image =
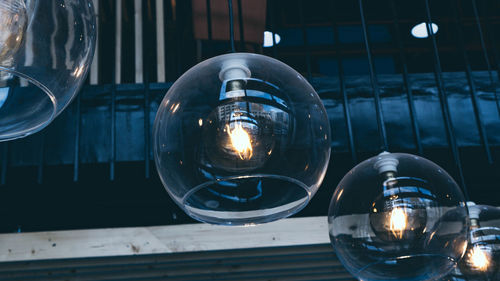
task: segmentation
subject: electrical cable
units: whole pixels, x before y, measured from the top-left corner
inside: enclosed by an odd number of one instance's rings
[[[232,0],[228,0],[229,18],[229,24],[230,30],[229,28],[230,44],[230,50],[233,54],[234,53],[236,52],[235,48],[234,37],[234,26],[233,11]]]

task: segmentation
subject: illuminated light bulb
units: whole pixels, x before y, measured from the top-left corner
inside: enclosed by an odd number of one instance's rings
[[[232,130],[229,125],[226,125],[226,130],[230,137],[231,143],[234,149],[238,154],[241,160],[251,159],[253,155],[253,151],[251,142],[249,134],[245,131],[240,123],[236,123],[234,128]]]
[[[463,195],[455,182],[442,168],[427,160],[415,155],[385,152],[360,163],[344,176],[332,197],[328,218],[330,239],[340,261],[348,271],[360,280],[437,280],[452,271],[464,253],[467,242],[468,217]]]
[[[292,215],[304,208],[320,186],[328,165],[330,152],[330,126],[326,112],[316,92],[300,74],[277,60],[261,55],[242,53],[234,53],[214,57],[197,65],[186,72],[173,84],[159,107],[153,131],[155,161],[162,182],[171,197],[191,217],[207,223],[230,225],[251,225],[273,221]]]
[[[402,208],[396,208],[392,210],[390,218],[390,230],[394,235],[396,237],[401,239],[403,237],[403,233],[406,229],[407,225],[407,216],[405,212]]]
[[[485,251],[479,247],[473,247],[469,253],[467,253],[467,257],[468,261],[472,268],[476,269],[480,271],[486,271],[490,263],[489,258]]]
[[[469,235],[469,241],[466,252],[463,259],[458,264],[457,269],[444,280],[463,281],[479,281],[488,280],[486,281],[500,280],[500,209],[495,207],[483,205],[477,205],[472,202],[468,202],[471,228]]]
[[[2,0],[0,3],[0,66],[11,66],[12,64],[13,57],[17,52],[22,44],[28,23],[27,8],[24,0]]]

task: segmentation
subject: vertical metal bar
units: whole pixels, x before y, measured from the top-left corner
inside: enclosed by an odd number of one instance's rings
[[[399,21],[397,13],[395,0],[392,0],[391,2],[393,18],[394,18],[393,23],[395,37],[398,47],[400,59],[402,67],[404,87],[406,88],[407,94],[407,99],[409,110],[410,118],[412,123],[412,127],[414,139],[418,154],[421,155],[423,154],[423,150],[417,118],[414,100],[411,86],[408,71],[407,63],[399,28]]]
[[[311,62],[311,57],[309,48],[308,43],[308,39],[306,27],[304,18],[303,5],[303,0],[299,0],[298,3],[299,15],[299,19],[301,26],[303,37],[304,44],[304,48],[306,53],[306,59],[307,75],[307,79],[310,80],[312,79]]]
[[[272,44],[273,57],[276,58],[277,58],[277,51],[275,30],[276,28],[276,23],[274,17],[274,12],[276,11],[274,3],[277,0],[267,0],[270,2],[268,2],[270,7],[269,11],[270,15],[271,31],[272,35],[272,39],[273,45]]]
[[[484,59],[486,63],[490,81],[494,93],[497,110],[500,116],[500,102],[498,97],[498,93],[496,89],[493,77],[492,70],[490,62],[487,48],[485,42],[482,28],[478,12],[476,0],[471,0],[475,19],[478,30],[479,37]]]
[[[116,16],[115,27],[115,56],[114,81],[117,85],[121,83],[121,60],[122,30],[122,0],[117,0],[116,3],[115,12]]]
[[[135,83],[143,83],[144,79],[143,78],[144,67],[143,62],[143,31],[142,24],[143,26],[142,17],[142,0],[134,0],[134,17],[135,51]]]
[[[208,43],[207,54],[209,57],[212,53],[212,41],[213,37],[212,32],[212,27],[211,8],[211,0],[206,0],[207,21],[207,27]]]
[[[345,78],[340,45],[340,41],[338,31],[338,25],[335,19],[335,14],[332,18],[332,24],[334,36],[334,45],[338,68],[339,78],[339,86],[343,101],[344,116],[346,123],[349,145],[349,149],[351,153],[351,157],[354,164],[358,163],[357,155],[357,151],[354,140],[354,135],[352,127],[352,123],[350,113],[350,107],[345,84]]]
[[[73,181],[76,182],[79,180],[79,166],[80,158],[79,160],[80,153],[80,149],[81,117],[81,95],[83,94],[83,90],[77,97],[75,107],[76,105],[76,111],[75,116],[76,114],[75,127],[74,152],[74,158],[73,177]]]
[[[387,137],[383,115],[378,84],[376,76],[375,68],[371,52],[371,49],[369,41],[368,33],[364,11],[363,4],[363,0],[359,0],[360,13],[362,26],[365,45],[366,50],[368,59],[370,75],[370,79],[373,91],[374,96],[378,127],[379,133],[381,140],[383,150],[388,150],[388,144]]]
[[[240,50],[241,52],[245,52],[245,46],[244,27],[244,22],[242,10],[242,1],[240,0],[237,1],[238,5],[238,14],[239,24],[240,46]]]
[[[39,156],[39,160],[37,172],[37,183],[42,185],[43,181],[44,161],[45,159],[45,136],[46,132],[42,132],[40,138]]]
[[[165,42],[164,19],[164,9],[163,0],[156,0],[156,28],[157,62],[157,82],[161,83],[166,82],[166,77],[165,68],[166,64],[165,59]]]
[[[462,185],[464,193],[467,199],[469,198],[468,191],[466,186],[458,148],[455,135],[450,113],[449,108],[446,92],[444,88],[444,83],[442,79],[442,71],[439,54],[435,37],[435,35],[432,30],[432,19],[431,15],[430,10],[429,0],[425,0],[425,5],[426,15],[427,19],[426,28],[432,43],[434,60],[434,71],[440,102],[441,109],[443,116],[446,131],[449,144],[450,145],[455,164],[458,171],[460,184]]]
[[[115,172],[116,150],[116,83],[112,83],[111,94],[111,144],[110,165],[110,179],[112,182],[115,178]]]
[[[122,25],[121,21],[122,15],[122,5],[121,0],[117,0],[116,5],[116,20],[115,53],[115,65],[111,90],[111,104],[110,108],[111,114],[111,141],[110,164],[110,179],[112,182],[115,178],[115,172],[116,150],[116,85],[121,82],[121,39]]]
[[[99,59],[99,36],[97,36],[96,41],[96,43],[94,55],[91,65],[90,72],[90,84],[93,85],[97,85],[99,82],[99,69],[98,65]],[[98,32],[99,28],[99,0],[93,0],[95,14],[96,16],[96,29]],[[96,33],[99,34],[99,32]]]
[[[8,159],[9,154],[9,150],[8,143],[6,142],[2,144],[2,153],[1,166],[0,181],[0,185],[5,185],[6,183],[7,171],[8,167],[8,163],[9,157]]]
[[[477,96],[476,90],[476,86],[473,78],[469,60],[465,46],[463,34],[463,30],[460,24],[461,21],[459,16],[458,7],[453,7],[453,3],[450,3],[452,7],[455,17],[456,23],[456,27],[457,35],[464,62],[466,75],[470,90],[471,97],[473,108],[474,113],[480,137],[484,147],[488,162],[492,165],[493,161],[488,140],[487,132],[486,132],[483,120],[482,119],[480,107]],[[458,6],[460,2],[456,1],[456,6]]]
[[[146,67],[144,71],[144,132],[144,148],[145,174],[145,178],[148,179],[150,178],[150,92],[149,94],[150,88],[150,70],[149,66],[150,66],[152,62],[151,55],[148,51],[144,55],[144,60]],[[153,24],[149,21],[144,24],[145,30],[151,29]]]

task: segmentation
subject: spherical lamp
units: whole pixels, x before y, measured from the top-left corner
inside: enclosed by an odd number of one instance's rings
[[[441,168],[432,162],[421,157],[409,154],[384,152],[357,165],[340,182],[334,194],[330,205],[328,217],[330,239],[340,260],[347,270],[361,280],[434,280],[447,274],[454,268],[464,253],[467,243],[468,218],[466,205],[461,191],[452,178]]]
[[[174,83],[162,101],[157,114],[153,130],[154,152],[157,169],[165,188],[176,203],[188,214],[195,219],[212,224],[245,225],[268,222],[292,215],[304,207],[319,188],[326,171],[330,155],[330,127],[326,112],[319,97],[311,86],[300,74],[281,62],[262,55],[243,53],[231,53],[209,59],[191,68]]]
[[[446,280],[461,281],[487,281],[500,280],[500,209],[491,206],[479,205],[469,202],[470,225],[469,242],[466,253],[454,272],[448,276]]]
[[[93,56],[96,38],[94,7],[91,0],[55,0],[51,1],[33,0],[0,0],[0,141],[9,140],[26,136],[38,131],[47,126],[69,103],[75,95],[83,82]]]

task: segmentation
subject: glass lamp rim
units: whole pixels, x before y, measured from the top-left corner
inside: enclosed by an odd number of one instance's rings
[[[51,102],[52,106],[52,111],[49,118],[33,127],[12,133],[4,134],[0,134],[0,142],[13,140],[25,137],[33,134],[40,131],[46,127],[54,120],[57,115],[57,100],[52,91],[39,81],[30,76],[23,73],[10,68],[0,66],[0,72],[5,72],[27,80],[45,93]]]

